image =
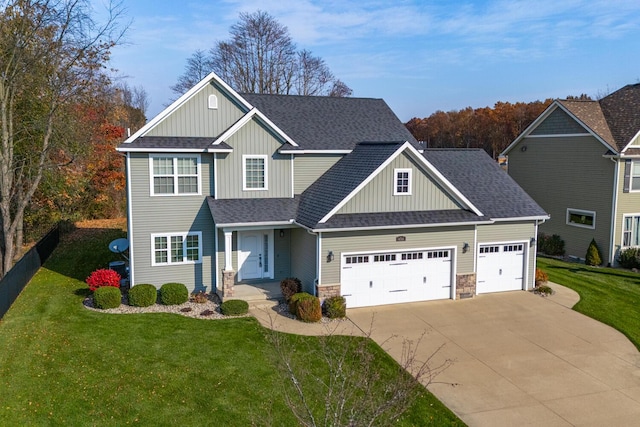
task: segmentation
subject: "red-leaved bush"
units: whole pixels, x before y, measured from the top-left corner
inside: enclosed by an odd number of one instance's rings
[[[99,269],[91,273],[91,274],[85,281],[89,286],[90,290],[93,291],[100,287],[110,286],[115,287],[120,287],[120,283],[121,277],[116,271],[108,269]]]

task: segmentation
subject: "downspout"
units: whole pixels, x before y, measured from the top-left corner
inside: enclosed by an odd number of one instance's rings
[[[613,189],[612,194],[612,207],[611,211],[612,213],[610,230],[609,255],[609,265],[613,267],[615,258],[614,255],[614,248],[616,228],[617,208],[617,194],[619,182],[619,172],[620,162],[614,158],[609,159],[615,163],[615,172]]]
[[[129,243],[129,286],[131,287],[135,285],[134,276],[134,254],[133,229],[132,198],[131,179],[130,152],[126,152],[126,169],[127,203],[127,232]]]

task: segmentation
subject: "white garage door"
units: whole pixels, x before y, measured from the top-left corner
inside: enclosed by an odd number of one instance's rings
[[[514,244],[492,244],[480,245],[478,253],[477,272],[477,294],[484,293],[518,290],[523,289],[524,267],[524,251],[525,245],[522,243]]]
[[[385,252],[370,254],[355,254],[343,255],[341,269],[341,293],[347,301],[347,307],[359,307],[439,299],[451,298],[452,252],[449,248],[439,250],[424,250],[397,252]]]

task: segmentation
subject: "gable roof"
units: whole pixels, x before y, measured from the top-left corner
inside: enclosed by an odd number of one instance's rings
[[[612,149],[616,150],[617,146],[601,107],[598,101],[578,100],[558,100],[559,103],[574,116],[591,130],[602,138]]]
[[[603,98],[599,101],[604,114],[614,139],[621,152],[640,131],[640,84],[633,84],[624,87]]]

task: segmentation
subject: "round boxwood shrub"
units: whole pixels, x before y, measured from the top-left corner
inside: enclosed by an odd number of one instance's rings
[[[631,269],[636,268],[640,268],[640,248],[634,247],[629,248],[621,251],[618,257],[618,261],[623,268]]]
[[[120,306],[121,302],[121,293],[119,288],[110,286],[103,286],[105,287],[100,287],[95,290],[93,296],[93,303],[95,308],[104,309],[116,308]]]
[[[224,302],[220,306],[220,310],[223,315],[233,316],[237,316],[247,314],[248,310],[248,303],[243,300],[231,299],[233,300],[228,300]]]
[[[340,296],[335,296],[327,298],[322,304],[323,312],[327,317],[331,319],[338,318],[342,318],[346,317],[346,301],[344,297]]]
[[[304,292],[298,292],[300,293],[293,294],[289,300],[288,302],[289,310],[291,314],[297,315],[297,306],[299,302],[300,301],[304,299],[314,298],[313,296],[308,293]]]
[[[141,307],[148,307],[156,303],[157,299],[157,290],[155,286],[151,284],[139,284],[130,288],[128,295],[128,302],[130,306]]]
[[[177,305],[182,304],[188,301],[189,295],[188,290],[184,284],[180,283],[164,283],[159,290],[160,300],[163,305]]]
[[[312,296],[309,298],[304,298],[298,301],[297,306],[297,310],[296,315],[298,319],[304,322],[311,323],[320,321],[322,317],[322,312],[319,298]]]

